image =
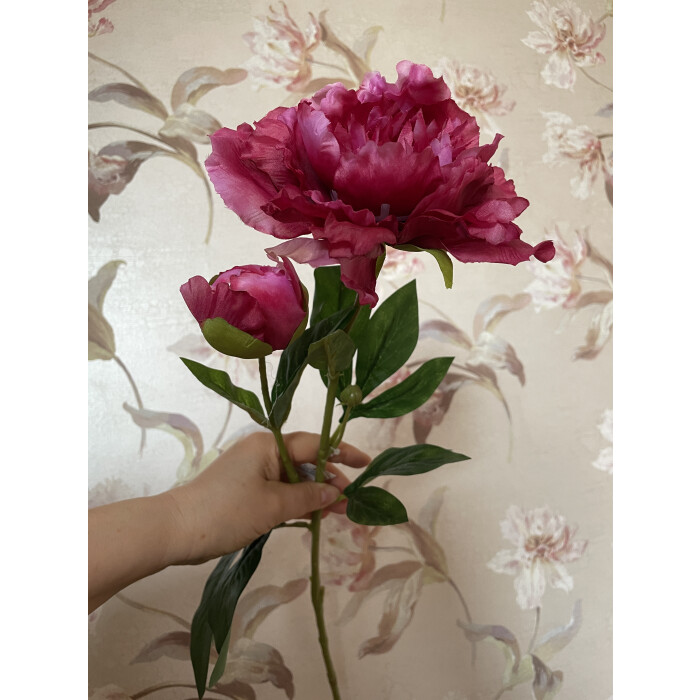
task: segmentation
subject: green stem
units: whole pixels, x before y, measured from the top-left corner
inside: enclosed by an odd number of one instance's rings
[[[311,596],[318,632],[318,637],[325,665],[328,680],[334,700],[340,700],[340,695],[337,679],[330,652],[323,610],[324,588],[321,584],[320,571],[320,533],[322,512],[318,510],[312,514],[311,527],[312,536],[311,559]],[[331,449],[330,440],[330,432],[335,396],[339,380],[338,375],[330,378],[328,385],[317,463],[316,476],[316,481],[321,483],[324,479],[324,468]]]
[[[263,357],[258,358],[259,372],[264,403],[267,413],[269,419],[271,417],[272,405],[270,395],[265,358]]]
[[[274,436],[276,441],[280,457],[290,483],[297,483],[301,481],[300,477],[295,468],[286,447],[280,428],[273,425],[271,417],[272,409],[272,405],[269,388],[265,358],[259,358],[258,360],[262,394],[265,407],[270,425],[270,429]]]
[[[343,437],[348,420],[352,409],[347,406],[345,409],[339,425],[333,434],[331,438],[331,448],[333,449],[337,448],[341,441]]]

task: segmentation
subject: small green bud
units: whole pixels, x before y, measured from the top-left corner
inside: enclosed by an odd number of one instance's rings
[[[360,387],[356,385],[350,385],[343,390],[340,395],[340,402],[350,408],[354,408],[362,402],[363,396]]]

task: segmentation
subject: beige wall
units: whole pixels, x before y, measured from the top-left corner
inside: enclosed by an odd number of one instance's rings
[[[393,82],[399,59],[428,64],[439,75],[443,58],[487,71],[505,92],[500,106],[482,94],[475,113],[486,136],[496,131],[505,135],[496,157],[531,205],[518,221],[529,244],[560,234],[559,255],[543,270],[534,266],[458,265],[453,290],[445,290],[432,259],[418,258],[424,269],[396,278],[397,285],[417,275],[422,320],[447,319],[477,343],[471,350],[425,338],[415,351],[418,359],[449,353],[470,370],[457,377],[448,411],[438,395],[422,414],[377,426],[361,419],[351,423],[346,437],[374,454],[388,446],[413,443],[413,420],[432,421],[429,441],[470,455],[471,461],[391,484],[418,522],[427,503],[441,503],[433,535],[445,553],[448,570],[440,582],[424,572],[400,589],[376,589],[356,611],[345,609],[362,594],[349,590],[357,560],[347,528],[337,522],[337,538],[351,549],[327,550],[326,568],[342,581],[328,587],[326,598],[332,648],[345,698],[401,700],[495,700],[501,692],[505,653],[494,640],[478,642],[475,662],[459,621],[465,621],[462,597],[475,623],[508,627],[526,653],[538,611],[518,603],[514,582],[530,580],[540,565],[548,580],[539,604],[539,638],[568,623],[579,599],[581,616],[571,634],[559,632],[559,648],[543,660],[568,699],[605,700],[612,695],[611,337],[612,208],[605,191],[612,191],[612,116],[606,108],[612,96],[612,20],[603,1],[558,5],[580,32],[589,15],[605,24],[607,33],[597,46],[581,45],[584,65],[571,67],[576,81],[569,90],[540,75],[549,58],[521,41],[537,28],[527,0],[493,0],[305,3],[292,0],[288,12],[302,29],[325,8],[327,25],[350,47],[368,28],[381,26],[368,64]],[[187,341],[197,331],[177,289],[193,274],[212,275],[235,264],[265,263],[265,236],[247,227],[213,195],[213,228],[206,244],[209,208],[205,180],[173,157],[150,157],[126,183],[119,159],[98,157],[103,146],[125,140],[164,145],[138,132],[158,133],[164,118],[113,100],[89,102],[89,122],[122,125],[90,129],[93,198],[110,193],[89,225],[89,278],[111,261],[122,260],[104,299],[102,314],[113,330],[117,358],[89,362],[90,505],[161,491],[190,476],[249,424],[191,378],[178,358],[178,353],[230,370],[240,385],[255,389],[254,377],[243,363],[194,354],[204,349]],[[249,69],[246,79],[211,91],[198,101],[205,125],[251,123],[279,104],[294,104],[306,93],[291,94],[282,83],[256,89],[251,50],[243,37],[269,9],[264,2],[189,2],[117,0],[92,15],[110,20],[90,41],[89,88],[137,80],[171,112],[170,94],[180,75],[197,66]],[[132,586],[93,615],[90,622],[90,691],[98,698],[143,695],[149,687],[193,684],[185,649],[158,639],[169,632],[186,632],[212,564],[168,570]],[[327,697],[307,591],[274,610],[255,633],[255,642],[275,647],[294,676],[295,698]],[[272,536],[250,589],[308,577],[308,548],[297,531]],[[548,549],[536,563],[501,532],[508,513],[524,528],[523,542],[533,543],[537,526],[572,540],[561,550]],[[411,620],[386,652],[357,656],[394,599]],[[399,528],[376,534],[376,567],[407,559],[424,564],[410,537]],[[319,430],[321,413],[316,383],[308,376],[288,429]],[[495,295],[521,296],[488,337],[474,338],[474,319]],[[515,700],[544,696],[524,671],[524,681],[503,696]],[[259,699],[283,697],[282,689],[243,674]],[[196,693],[182,686],[149,691],[154,698],[190,699]],[[344,58],[321,44],[310,52],[314,60],[345,66]],[[342,72],[315,63],[311,78],[337,78]],[[209,152],[207,144],[193,141],[200,166]],[[559,138],[543,113],[560,113]],[[160,415],[128,412],[123,405],[138,408],[134,385],[144,409]],[[606,62],[584,64],[599,51]],[[311,270],[298,269],[310,287]]]

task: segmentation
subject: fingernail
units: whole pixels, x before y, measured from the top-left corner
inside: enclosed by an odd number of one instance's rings
[[[334,487],[330,486],[323,486],[321,494],[321,501],[323,506],[326,506],[334,502],[338,497],[340,493],[339,490]]]

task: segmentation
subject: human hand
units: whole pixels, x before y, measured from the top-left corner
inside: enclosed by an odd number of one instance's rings
[[[334,464],[327,463],[326,470],[337,475],[330,484],[305,481],[297,484],[287,483],[284,468],[280,460],[275,439],[270,433],[256,432],[242,439],[217,458],[212,464],[193,480],[162,495],[171,498],[175,522],[171,562],[185,564],[199,563],[238,550],[284,521],[309,517],[314,510],[325,508],[324,512],[344,513],[348,504],[344,501],[336,502],[341,492],[350,482]],[[316,461],[320,437],[312,433],[296,432],[283,437],[291,459],[296,465]],[[370,457],[354,446],[341,442],[335,455],[328,462],[337,462],[360,469],[369,463]]]

